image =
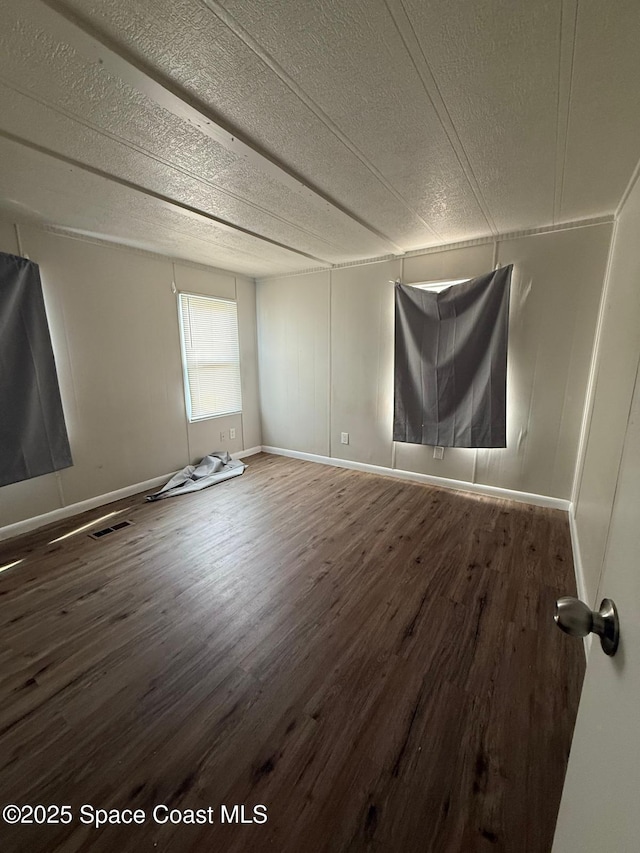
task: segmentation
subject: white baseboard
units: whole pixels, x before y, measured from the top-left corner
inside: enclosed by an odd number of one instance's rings
[[[83,501],[71,504],[46,513],[23,520],[0,528],[0,541],[15,537],[64,519],[70,517],[143,491],[152,489],[167,482],[176,472],[172,472],[140,483],[134,484],[112,492],[96,496]]]
[[[262,446],[263,452],[344,468],[350,469],[422,483],[455,490],[470,492],[490,497],[505,499],[548,508],[553,508],[568,511],[571,505],[569,500],[562,499],[475,483],[444,478],[408,471],[301,452],[268,446]]]
[[[0,528],[0,542],[79,514],[103,505],[108,504],[137,493],[153,489],[166,483],[176,472],[175,471],[140,483],[134,484],[112,492],[96,496],[83,501],[68,505],[43,514],[20,521]],[[239,459],[253,455],[262,451],[262,447],[258,446],[232,454],[232,458]]]
[[[244,458],[262,452],[262,446],[257,446],[235,453],[231,454],[232,458],[236,460]]]
[[[574,565],[578,595],[580,599],[589,603],[585,585],[583,569],[572,503],[567,500],[486,485],[448,479],[412,472],[367,464],[267,446],[261,448],[265,452],[338,467],[362,471],[452,489],[476,493],[491,497],[506,499],[542,507],[559,509],[568,512]],[[592,634],[584,638],[585,655],[588,660]]]
[[[569,524],[577,592],[577,597],[591,607],[594,606],[587,591],[584,573],[584,568],[582,560],[577,527],[575,519],[575,506],[572,504],[569,510]],[[588,634],[584,639],[584,645],[585,655],[588,660],[591,647],[592,634]]]

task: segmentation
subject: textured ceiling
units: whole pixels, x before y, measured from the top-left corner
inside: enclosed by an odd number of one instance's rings
[[[29,218],[256,275],[349,261],[511,231],[613,214],[640,159],[640,7],[634,0],[484,0],[463,4],[437,0],[175,0],[4,0],[0,48],[0,205]]]

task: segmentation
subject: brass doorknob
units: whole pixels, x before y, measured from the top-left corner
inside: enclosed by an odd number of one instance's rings
[[[599,636],[602,648],[606,655],[612,656],[616,653],[619,641],[619,621],[616,607],[613,601],[609,599],[602,599],[599,611],[593,611],[584,603],[575,597],[565,596],[556,601],[554,619],[560,629],[571,636],[578,637],[583,637],[593,632]]]

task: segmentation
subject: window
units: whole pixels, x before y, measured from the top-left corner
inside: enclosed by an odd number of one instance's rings
[[[216,416],[242,412],[242,406],[237,313],[236,302],[227,300],[181,293],[179,297],[179,309],[187,413],[190,422]]]
[[[440,292],[449,287],[464,283],[471,279],[457,279],[455,280],[447,280],[435,281],[412,283],[411,286],[420,289],[435,292]]]

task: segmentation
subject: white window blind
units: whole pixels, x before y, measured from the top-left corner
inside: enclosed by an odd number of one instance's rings
[[[179,297],[181,334],[185,380],[185,395],[189,420],[192,421],[241,411],[242,407],[237,312],[237,304],[232,301],[181,293]]]

